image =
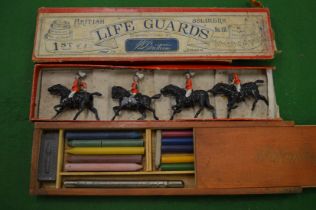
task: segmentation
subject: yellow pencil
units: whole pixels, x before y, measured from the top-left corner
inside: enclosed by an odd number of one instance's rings
[[[119,154],[117,155],[132,154],[144,154],[145,149],[143,148],[145,147],[76,147],[72,148],[65,151],[70,154],[81,155],[109,155],[107,154],[112,155]]]
[[[192,154],[163,154],[161,158],[161,163],[187,163],[194,162],[194,155]]]

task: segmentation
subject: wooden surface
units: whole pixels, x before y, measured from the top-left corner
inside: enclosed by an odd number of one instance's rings
[[[292,122],[280,121],[254,121],[250,123],[246,121],[227,121],[201,122],[195,121],[187,125],[194,129],[195,155],[195,162],[196,166],[195,177],[196,183],[189,188],[177,189],[74,189],[43,187],[31,184],[31,194],[64,195],[185,195],[238,194],[254,194],[295,193],[300,192],[304,187],[316,187],[316,140],[316,126],[295,126]],[[56,129],[56,127],[63,129],[119,129],[130,128],[130,122],[117,122],[99,123],[95,122],[85,123],[61,122],[55,124],[42,122],[36,124],[37,131],[34,135],[34,152],[38,154],[39,134],[42,129]],[[73,177],[96,176],[100,178],[105,177],[110,180],[112,176],[126,176],[135,179],[144,177],[151,178],[164,175],[166,179],[170,175],[180,178],[190,175],[185,173],[172,173],[152,172],[147,161],[146,168],[147,172],[127,174],[103,173],[60,173],[64,176]],[[150,123],[144,122],[137,122],[133,124],[133,129],[146,129],[146,144],[151,136],[151,128],[187,128],[183,122],[160,122],[155,121]],[[37,167],[37,155],[33,153],[32,173],[36,175]],[[147,148],[147,159],[150,152],[153,148]],[[35,183],[36,176],[32,176],[31,183]]]
[[[55,195],[70,196],[68,195],[81,196],[83,195],[88,196],[97,196],[101,195],[108,196],[140,196],[138,195],[145,196],[151,196],[155,195],[166,196],[182,195],[186,196],[211,195],[234,195],[257,194],[281,194],[298,193],[302,192],[302,188],[298,187],[274,187],[270,188],[248,188],[222,189],[173,189],[169,188],[165,189],[108,189],[84,189],[80,188],[76,189],[62,189],[58,190],[52,189],[45,189],[37,190],[35,194],[46,195]]]
[[[293,187],[297,186],[306,187],[316,187],[316,126],[296,126],[294,127],[269,127],[241,128],[197,128],[195,133],[196,143],[195,154],[196,152],[196,176],[198,188],[235,188],[268,187]]]
[[[290,121],[274,120],[263,120],[251,121],[243,120],[245,121],[229,120],[224,120],[220,121],[214,120],[215,121],[204,120],[190,120],[184,121],[177,120],[173,121],[118,121],[96,122],[53,122],[55,123],[47,122],[35,122],[35,128],[48,129],[54,129],[59,128],[77,130],[88,129],[92,129],[96,130],[101,129],[131,129],[152,128],[165,129],[182,128],[205,127],[223,127],[227,128],[232,127],[248,127],[265,126],[269,127],[278,126],[293,126],[294,122]]]

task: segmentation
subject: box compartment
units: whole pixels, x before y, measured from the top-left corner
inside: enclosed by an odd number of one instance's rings
[[[314,141],[316,130],[315,126],[294,126],[293,122],[277,121],[257,121],[253,122],[245,121],[216,121],[212,122],[176,122],[124,123],[114,122],[102,123],[90,122],[82,123],[60,122],[53,123],[37,122],[34,134],[31,183],[30,193],[44,195],[198,195],[221,194],[260,194],[283,193],[296,193],[301,192],[303,188],[316,186],[315,171],[315,157],[316,145]],[[62,166],[58,168],[56,181],[38,181],[38,164],[40,143],[42,131],[54,130],[58,128],[63,131],[72,130],[109,130],[123,131],[127,129],[138,129],[156,132],[161,129],[194,129],[194,147],[195,171],[163,171],[157,170],[153,167],[149,170],[146,162],[144,171],[132,172],[65,172],[62,167],[64,160],[59,160]],[[62,182],[67,180],[159,180],[182,180],[185,188],[109,188],[64,188]],[[154,162],[155,138],[152,138],[152,147],[146,147],[146,154],[145,162],[150,161],[149,165],[153,166]],[[61,151],[64,155],[64,147]],[[237,137],[241,141],[236,141]]]
[[[53,107],[61,102],[58,96],[50,95],[47,89],[56,84],[61,84],[69,89],[77,71],[81,70],[87,72],[87,77],[85,81],[88,85],[87,91],[92,92],[99,91],[103,96],[94,96],[94,105],[98,111],[101,121],[110,121],[114,114],[112,107],[118,106],[118,101],[111,98],[111,88],[114,86],[121,86],[129,91],[133,76],[137,71],[141,71],[146,77],[140,82],[140,93],[150,96],[160,93],[160,89],[171,83],[184,89],[185,83],[185,72],[190,71],[194,72],[193,83],[194,90],[209,90],[216,84],[220,82],[229,83],[229,77],[234,73],[238,73],[242,83],[251,82],[262,79],[263,83],[258,85],[260,93],[268,99],[269,103],[268,107],[263,101],[258,101],[255,111],[250,110],[254,99],[247,99],[245,102],[239,103],[237,109],[232,110],[229,120],[247,120],[270,119],[280,119],[279,112],[275,97],[272,73],[273,73],[272,67],[254,67],[232,66],[197,65],[167,65],[145,66],[121,66],[99,65],[73,64],[36,64],[34,71],[34,79],[30,115],[30,119],[34,121],[71,121],[78,110],[68,110],[54,119],[51,118],[56,114]],[[227,98],[220,96],[215,96],[209,94],[210,103],[215,107],[217,118],[213,119],[211,111],[204,109],[198,118],[194,119],[194,115],[197,111],[199,107],[185,109],[180,113],[175,116],[175,120],[227,120]],[[171,106],[175,104],[174,98],[162,96],[160,99],[152,100],[152,106],[160,120],[169,120],[172,112]],[[121,115],[115,120],[136,120],[141,116],[138,112],[132,111],[122,111]],[[95,117],[93,113],[87,111],[78,116],[78,121],[94,121]],[[147,111],[147,116],[146,120],[154,120],[152,113]]]

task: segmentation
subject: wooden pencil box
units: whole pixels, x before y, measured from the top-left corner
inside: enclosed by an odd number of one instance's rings
[[[35,127],[33,141],[30,193],[37,195],[188,195],[294,193],[301,192],[304,187],[313,187],[316,183],[315,157],[316,145],[314,141],[316,135],[314,126],[295,126],[293,122],[283,121],[280,117],[273,82],[273,67],[237,66],[229,64],[234,60],[249,59],[272,59],[274,55],[274,43],[268,9],[238,8],[230,9],[224,8],[39,8],[33,56],[34,61],[42,64],[36,64],[34,70],[30,115]],[[115,120],[111,120],[114,114],[113,109],[119,102],[111,98],[113,86],[121,86],[129,90],[134,73],[141,71],[145,77],[140,83],[139,91],[150,96],[160,93],[162,88],[170,84],[184,87],[185,71],[194,72],[193,83],[194,89],[210,90],[217,83],[229,83],[229,79],[233,73],[238,74],[241,82],[263,81],[258,90],[269,101],[267,106],[262,100],[256,104],[256,108],[252,110],[253,100],[243,102],[227,116],[227,98],[210,94],[209,98],[216,111],[215,117],[209,109],[203,109],[198,118],[194,118],[197,108],[186,109],[176,114],[174,120],[169,120],[173,111],[174,99],[163,96],[152,101],[152,106],[160,120],[155,120],[152,113],[148,111],[145,120],[136,120],[141,116],[138,112],[130,111],[122,112]],[[137,132],[142,143],[141,160],[137,160],[138,170],[102,171],[97,169],[85,170],[70,170],[72,156],[69,133],[120,133]],[[70,88],[77,71],[84,71],[87,76],[85,80],[88,92],[99,92],[100,96],[94,96],[94,106],[98,112],[99,121],[92,111],[84,111],[74,120],[77,110],[68,110],[53,118],[56,113],[53,107],[62,102],[59,96],[50,94],[48,89],[57,84]],[[192,146],[189,152],[193,159],[189,168],[174,168],[165,171],[161,165],[163,148],[160,144],[161,134],[168,131],[191,132]],[[73,186],[68,183],[77,183],[82,180],[90,186]],[[150,184],[129,186],[137,181]],[[119,187],[113,183],[121,182]],[[90,185],[97,181],[99,185]],[[97,139],[98,144],[103,140]]]

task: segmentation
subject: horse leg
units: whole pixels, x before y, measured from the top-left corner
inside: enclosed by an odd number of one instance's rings
[[[200,114],[204,107],[204,103],[205,104],[203,99],[204,99],[202,95],[200,98],[199,96],[199,109],[196,113],[194,117],[195,118],[197,118],[199,114]]]
[[[170,120],[173,120],[175,115],[177,112],[178,111],[174,110],[172,116],[171,115]]]
[[[150,107],[146,107],[147,109],[148,110],[152,112],[155,120],[159,120],[160,119],[156,116],[156,112],[155,109],[154,109]]]
[[[207,109],[208,108],[212,113],[213,119],[216,119],[216,112],[215,107],[211,105],[209,100],[208,97],[205,101],[205,105]]]
[[[237,97],[233,97],[235,98],[231,98],[228,100],[227,109],[228,107],[227,114],[227,118],[230,118],[231,110],[237,108],[236,106],[238,105],[235,105]]]
[[[141,117],[136,120],[143,120],[147,117],[146,112],[146,110],[142,110],[144,109],[138,111],[142,114],[142,117]]]
[[[62,107],[62,106],[63,105],[60,104],[56,105],[53,107],[56,112],[58,112]],[[60,108],[60,109],[56,109],[59,108]]]
[[[178,107],[174,109],[173,112],[172,116],[171,116],[170,120],[173,120],[175,115],[176,114],[181,112],[182,111],[181,107]]]
[[[263,96],[259,94],[255,96],[255,100],[252,107],[252,112],[254,110],[256,105],[258,101],[259,100],[263,100],[266,104],[268,107],[268,100]]]
[[[230,118],[231,108],[232,107],[228,107],[227,112],[227,118]]]
[[[80,108],[79,111],[78,111],[73,119],[74,120],[78,119],[77,118],[84,109],[85,108]]]
[[[95,107],[91,107],[88,109],[94,113],[97,120],[100,120],[100,118],[99,118],[97,109]]]
[[[253,103],[251,111],[252,110],[253,112],[258,101],[258,98],[255,98],[255,101]]]
[[[58,115],[62,113],[63,110],[60,110],[56,111],[56,114],[50,119],[55,119]]]
[[[121,109],[121,106],[115,106],[114,108],[113,106],[114,115],[112,119],[111,118],[112,121],[115,120],[116,116],[118,116],[120,111],[121,111],[122,107]]]
[[[259,94],[259,99],[264,101],[268,107],[269,103],[265,96]]]
[[[54,109],[56,112],[56,114],[51,118],[54,119],[60,114],[64,111],[64,107],[60,104],[55,106],[54,105]],[[59,109],[56,108],[60,107],[59,108]]]
[[[204,108],[200,106],[199,110],[197,111],[194,117],[195,118],[197,118],[199,114],[200,114],[203,109]]]

